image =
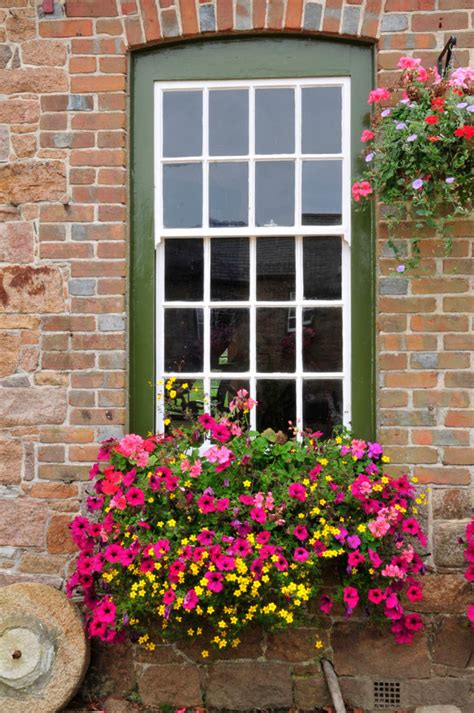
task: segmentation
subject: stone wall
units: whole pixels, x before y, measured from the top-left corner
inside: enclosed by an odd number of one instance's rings
[[[126,325],[127,223],[126,84],[129,53],[135,48],[186,37],[248,31],[326,33],[376,42],[379,85],[393,82],[399,57],[408,52],[432,64],[453,31],[458,37],[457,62],[464,66],[474,59],[474,14],[471,0],[211,0],[68,0],[54,3],[54,13],[45,15],[38,0],[0,0],[0,445],[0,584],[31,579],[61,586],[74,553],[66,525],[79,509],[89,466],[100,440],[121,434],[126,427]],[[422,486],[429,486],[430,567],[424,611],[429,631],[414,648],[401,651],[384,642],[384,657],[380,656],[379,641],[360,627],[339,622],[325,634],[349,700],[371,708],[373,680],[403,678],[402,702],[407,708],[418,703],[458,703],[464,712],[469,710],[469,634],[463,613],[469,589],[462,577],[462,553],[457,541],[471,510],[472,414],[472,333],[473,225],[465,220],[456,224],[453,254],[445,259],[440,243],[428,235],[421,243],[430,275],[409,280],[390,277],[394,262],[380,250],[378,293],[378,429],[394,463],[393,470],[416,474]],[[137,684],[147,703],[199,703],[204,690],[206,704],[218,708],[311,706],[324,703],[326,694],[304,631],[286,641],[258,640],[241,654],[248,658],[196,666],[193,653],[178,647],[158,649],[155,653],[97,651],[85,691],[127,693]],[[381,247],[385,228],[379,225]]]

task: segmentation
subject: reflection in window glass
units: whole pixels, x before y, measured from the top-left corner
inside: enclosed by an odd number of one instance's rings
[[[163,157],[198,156],[202,155],[202,91],[164,91],[163,96]]]
[[[338,225],[342,223],[342,162],[338,160],[330,161],[304,161],[302,169],[302,225]]]
[[[211,243],[211,299],[216,301],[249,300],[249,238],[212,238]]]
[[[209,172],[209,223],[211,227],[247,226],[248,222],[248,164],[243,162],[210,163]]]
[[[165,239],[165,300],[169,301],[178,300],[198,301],[203,299],[203,239]]]
[[[215,411],[221,413],[228,408],[230,403],[235,397],[240,389],[244,389],[249,393],[250,385],[247,380],[233,379],[212,379],[211,392],[211,400]]]
[[[294,297],[295,289],[295,243],[292,237],[263,237],[257,239],[257,300],[287,300]]]
[[[304,309],[303,340],[303,367],[305,371],[320,372],[338,372],[342,370],[342,308],[333,308]]]
[[[294,224],[295,172],[295,165],[293,161],[258,161],[255,166],[256,200],[256,225],[269,227],[282,226],[290,226]]]
[[[204,397],[204,385],[201,379],[193,381],[188,379],[176,379],[173,385],[177,395],[174,399],[167,399],[165,406],[166,416],[171,419],[173,427],[177,427],[182,426],[189,422],[193,417],[203,412],[205,404]]]
[[[190,228],[202,226],[202,163],[190,163],[188,164],[168,164],[163,166],[163,184],[164,226],[168,228]]]
[[[315,431],[322,431],[325,437],[329,437],[335,427],[343,423],[343,411],[342,380],[305,380],[303,391],[303,424],[305,428],[309,428]]]
[[[262,430],[269,428],[285,432],[289,431],[289,422],[295,423],[296,417],[296,393],[295,382],[292,380],[283,380],[259,379],[257,382],[257,399],[258,403],[257,414],[257,429]]]
[[[289,310],[284,308],[258,308],[257,313],[257,336],[256,340],[257,358],[257,372],[295,372],[295,332],[289,330]]]
[[[317,299],[324,300],[341,298],[341,250],[342,244],[340,237],[303,237],[304,299]]]
[[[211,370],[232,372],[247,371],[249,367],[249,309],[211,309],[211,344],[210,348],[211,362]]]
[[[294,90],[283,88],[257,89],[255,93],[255,129],[256,133],[255,140],[256,144],[255,149],[257,154],[272,154],[293,153],[295,149],[295,125]]]
[[[165,371],[170,372],[197,372],[203,370],[203,309],[173,309],[165,309]]]
[[[340,87],[316,87],[302,89],[302,153],[324,154],[341,152],[342,120],[342,96]]]
[[[209,155],[214,156],[239,156],[248,154],[249,132],[248,90],[215,90],[209,92]]]

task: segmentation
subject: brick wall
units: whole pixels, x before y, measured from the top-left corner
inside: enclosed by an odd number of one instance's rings
[[[474,59],[474,14],[471,0],[253,0],[219,0],[198,3],[191,0],[72,0],[54,3],[54,14],[44,16],[37,0],[0,0],[0,451],[0,584],[34,578],[60,587],[74,551],[66,527],[72,513],[78,512],[89,465],[99,440],[122,433],[126,423],[126,322],[127,224],[126,86],[129,49],[204,33],[259,30],[336,34],[373,40],[377,44],[378,84],[392,83],[399,57],[408,52],[432,64],[452,31],[458,36],[457,62],[464,66]],[[410,280],[390,277],[394,262],[383,254],[384,224],[380,224],[379,335],[379,437],[389,448],[395,471],[410,470],[429,491],[430,573],[427,581],[426,619],[429,633],[413,649],[400,651],[383,642],[386,665],[377,654],[380,639],[340,622],[327,635],[349,700],[370,708],[373,677],[404,677],[405,707],[419,703],[456,703],[468,711],[469,633],[462,615],[469,593],[461,574],[462,556],[456,541],[471,510],[472,394],[472,222],[458,222],[452,256],[444,258],[439,242],[429,235],[421,242],[429,275]],[[327,697],[305,632],[283,639],[250,641],[243,654],[248,662],[222,662],[196,668],[192,651],[167,647],[152,655],[123,649],[120,656],[98,650],[85,692],[124,694],[138,682],[148,703],[199,703],[204,689],[208,705],[219,707],[313,707]],[[180,699],[167,700],[177,687],[186,691]],[[162,664],[166,675],[155,675]]]

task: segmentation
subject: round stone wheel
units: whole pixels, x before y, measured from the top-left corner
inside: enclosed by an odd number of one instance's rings
[[[29,710],[38,713],[54,713],[61,710],[77,691],[86,671],[89,660],[89,649],[78,610],[61,592],[47,585],[32,583],[17,583],[0,588],[0,711],[11,713],[24,713]]]

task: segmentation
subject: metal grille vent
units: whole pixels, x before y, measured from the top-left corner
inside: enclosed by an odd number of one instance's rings
[[[398,708],[400,705],[400,683],[393,681],[374,681],[374,706],[376,710],[382,710]]]

